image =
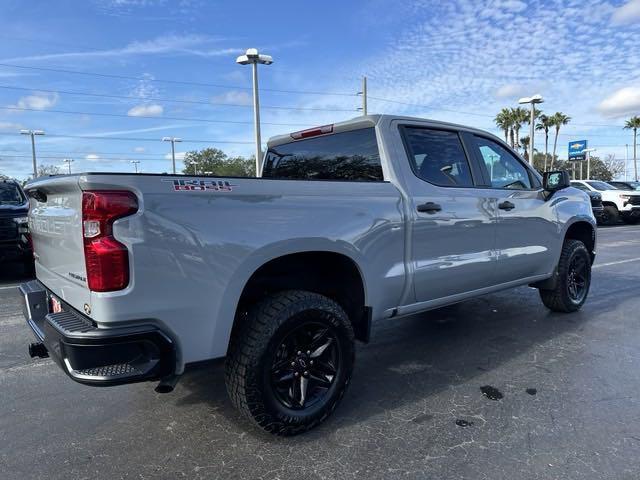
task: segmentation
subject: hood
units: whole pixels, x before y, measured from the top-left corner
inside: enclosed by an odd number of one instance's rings
[[[10,217],[27,216],[29,209],[29,204],[30,203],[26,202],[18,205],[6,204],[0,204],[0,217]]]

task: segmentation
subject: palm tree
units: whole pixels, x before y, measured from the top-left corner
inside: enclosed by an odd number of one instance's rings
[[[541,114],[539,118],[539,122],[536,126],[536,130],[543,130],[545,134],[545,146],[544,167],[544,171],[548,170],[547,169],[548,149],[549,130],[553,126],[551,122],[551,117],[544,114]]]
[[[523,136],[520,140],[520,146],[523,148],[524,152],[524,157],[528,162],[530,157],[531,153],[528,151],[530,143],[530,137],[528,136]]]
[[[515,142],[513,146],[516,147],[520,145],[519,136],[519,131],[522,125],[528,121],[529,113],[526,109],[519,107],[515,108],[512,108],[511,111],[513,118],[513,129],[515,133]]]
[[[496,116],[494,120],[497,127],[503,130],[506,144],[509,140],[509,134],[511,130],[513,123],[511,113],[509,109],[503,108]]]
[[[553,154],[551,159],[550,170],[553,170],[554,163],[556,154],[557,144],[558,137],[561,126],[568,124],[571,119],[572,118],[560,112],[556,112],[551,118],[551,125],[555,127],[555,133],[553,150]]]
[[[633,148],[634,170],[634,178],[637,183],[638,180],[637,155],[636,156],[637,140],[637,131],[640,126],[640,117],[634,116],[625,122],[624,129],[629,129],[633,130]]]

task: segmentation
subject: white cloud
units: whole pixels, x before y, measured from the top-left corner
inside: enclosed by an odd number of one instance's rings
[[[216,96],[212,98],[212,103],[223,103],[245,105],[252,105],[252,98],[250,94],[246,91],[236,90],[232,90]]]
[[[241,49],[235,48],[211,48],[211,44],[219,42],[219,39],[204,35],[173,35],[158,36],[150,40],[132,42],[120,48],[71,52],[51,54],[36,55],[24,57],[16,57],[2,60],[3,62],[18,61],[66,60],[116,57],[120,59],[126,56],[153,55],[171,54],[176,55],[192,55],[207,58],[241,53]]]
[[[497,89],[495,96],[499,99],[510,98],[514,98],[519,97],[524,95],[527,90],[527,86],[520,84],[506,84]]]
[[[163,107],[158,104],[142,104],[133,107],[127,112],[128,116],[137,117],[141,116],[143,117],[150,116],[157,117],[163,115]]]
[[[58,93],[50,93],[36,92],[34,94],[22,97],[18,101],[14,107],[21,108],[39,110],[45,110],[54,106],[57,102],[59,98]]]
[[[137,146],[139,147],[136,147],[132,150],[136,153],[144,153],[146,151],[145,147]]]
[[[93,154],[88,154],[85,156],[85,160],[92,161],[96,161],[100,160],[100,156],[97,154],[91,153]]]
[[[615,25],[619,25],[635,23],[640,21],[640,0],[629,0],[627,3],[615,9],[612,14],[611,18],[611,22]]]
[[[187,152],[175,152],[175,155],[176,161],[179,160],[184,160],[185,156]],[[171,153],[167,153],[164,158],[168,160],[170,160],[172,159],[172,155]]]
[[[611,117],[615,117],[632,114],[640,114],[640,87],[626,87],[618,90],[604,99],[598,106],[598,110],[605,115]]]
[[[0,122],[0,131],[14,131],[16,132],[24,128],[24,126],[20,124],[16,123],[8,122]]]

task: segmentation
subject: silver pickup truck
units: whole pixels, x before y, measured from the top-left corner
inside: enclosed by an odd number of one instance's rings
[[[543,303],[552,311],[571,312],[580,309],[588,294],[596,243],[595,222],[587,194],[569,186],[567,172],[550,172],[541,177],[499,138],[473,128],[421,119],[382,115],[365,117],[271,138],[264,159],[261,178],[232,178],[143,174],[89,173],[38,179],[25,186],[31,203],[29,223],[33,238],[37,280],[21,285],[26,319],[38,340],[30,345],[31,356],[51,356],[71,379],[90,385],[111,385],[158,379],[157,391],[170,392],[188,365],[226,356],[226,383],[232,402],[248,417],[272,434],[291,435],[310,429],[328,417],[343,396],[351,378],[355,357],[354,340],[369,341],[372,320],[394,318],[432,309],[488,293],[524,285],[538,287]]]

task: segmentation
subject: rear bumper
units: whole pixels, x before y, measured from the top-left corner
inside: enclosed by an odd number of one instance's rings
[[[167,378],[175,372],[176,354],[175,346],[169,337],[153,325],[144,324],[113,328],[98,328],[92,320],[62,302],[63,311],[58,313],[49,313],[49,292],[39,281],[34,280],[19,286],[23,301],[23,311],[26,320],[39,342],[43,343],[50,357],[74,380],[80,383],[97,386],[115,385]]]

